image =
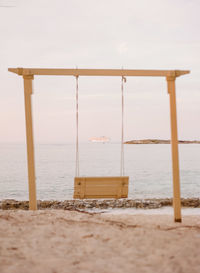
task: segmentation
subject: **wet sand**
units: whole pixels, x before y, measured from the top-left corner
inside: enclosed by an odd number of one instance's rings
[[[172,215],[163,215],[139,214],[123,214],[101,213],[97,214],[84,212],[79,212],[63,210],[40,210],[35,212],[18,210],[0,210],[0,273],[11,272],[27,273],[30,272],[56,273],[69,272],[73,273],[78,272],[97,272],[113,273],[124,272],[128,273],[139,272],[168,272],[179,273],[200,272],[200,215],[184,215],[182,223],[174,223]]]

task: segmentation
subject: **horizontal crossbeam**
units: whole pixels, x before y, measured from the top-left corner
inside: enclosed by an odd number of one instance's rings
[[[116,69],[67,69],[45,68],[9,68],[8,71],[24,76],[29,75],[45,75],[66,76],[148,76],[169,77],[176,77],[190,73],[190,71],[188,70],[138,70]]]

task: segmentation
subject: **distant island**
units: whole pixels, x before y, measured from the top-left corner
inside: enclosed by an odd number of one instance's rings
[[[124,144],[169,144],[172,142],[169,140],[153,139],[145,139],[141,140],[132,140],[124,142]],[[185,140],[179,140],[178,143],[181,144],[200,144],[200,141],[195,140],[191,141]]]

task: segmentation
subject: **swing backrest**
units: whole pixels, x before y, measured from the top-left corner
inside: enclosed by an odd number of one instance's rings
[[[77,199],[87,199],[114,198],[118,199],[119,198],[127,198],[128,194],[128,189],[129,177],[127,176],[120,176],[116,177],[75,177],[74,180],[74,198]]]

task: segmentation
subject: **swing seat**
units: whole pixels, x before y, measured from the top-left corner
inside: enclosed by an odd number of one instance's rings
[[[117,199],[122,198],[127,198],[128,196],[128,191],[129,177],[127,176],[119,176],[115,177],[75,177],[74,180],[74,198],[77,199],[86,199],[115,198]]]

